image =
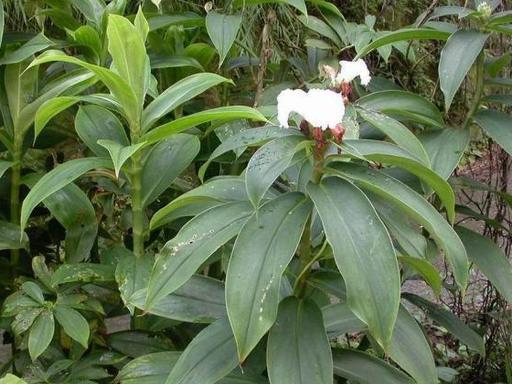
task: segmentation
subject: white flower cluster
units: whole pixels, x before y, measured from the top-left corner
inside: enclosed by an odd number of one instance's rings
[[[296,90],[286,89],[279,94],[277,98],[278,104],[278,121],[282,127],[289,128],[288,120],[291,113],[294,112],[300,115],[314,127],[324,130],[328,128],[334,129],[336,125],[342,122],[345,111],[345,108],[341,94],[335,92],[330,90],[315,89],[311,89],[307,92],[297,89]]]
[[[277,96],[278,108],[278,121],[282,127],[289,128],[288,120],[291,113],[297,113],[313,127],[324,130],[328,129],[337,129],[337,125],[342,123],[345,112],[345,107],[342,94],[330,90],[314,89],[310,89],[307,93],[299,89],[294,90],[290,89],[285,89]],[[336,85],[346,82],[350,82],[359,76],[363,85],[367,85],[371,79],[370,74],[365,62],[360,59],[354,62],[342,61],[340,63],[341,68],[338,74],[330,67],[325,66],[333,82]]]

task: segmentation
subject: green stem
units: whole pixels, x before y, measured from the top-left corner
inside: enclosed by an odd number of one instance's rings
[[[307,279],[310,274],[312,265],[321,258],[327,246],[327,241],[325,241],[320,249],[307,263],[302,269],[300,273],[296,279],[294,286],[294,292],[303,292],[307,285]]]
[[[483,49],[479,55],[476,62],[476,84],[474,96],[471,104],[468,111],[464,124],[464,128],[467,129],[471,122],[472,118],[478,110],[481,100],[483,92],[484,84],[484,67],[485,57]]]
[[[11,177],[10,196],[10,218],[12,224],[20,224],[20,201],[21,167],[22,149],[21,140],[15,136],[12,157]],[[11,252],[11,266],[16,267],[19,262],[19,249],[13,249]]]
[[[140,151],[137,151],[131,158],[131,194],[132,216],[132,226],[133,248],[133,252],[136,257],[142,257],[144,254],[144,223],[145,219],[142,198],[142,155]],[[138,124],[134,125],[130,127],[132,143],[134,144],[138,142],[140,133],[140,127]]]

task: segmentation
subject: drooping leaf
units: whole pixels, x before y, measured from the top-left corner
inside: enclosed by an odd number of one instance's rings
[[[71,96],[64,96],[51,99],[42,104],[40,108],[36,112],[34,124],[34,141],[51,119],[55,116],[78,102],[79,100],[78,98]]]
[[[65,258],[68,263],[77,263],[87,259],[94,244],[98,229],[98,225],[95,211],[87,195],[75,184],[71,183],[44,199],[43,202],[51,212],[66,230],[65,247]]]
[[[301,161],[305,158],[305,153],[298,153],[301,148],[300,144],[304,142],[304,138],[293,136],[288,137],[277,138],[259,148],[251,158],[247,166],[245,175],[247,192],[249,198],[254,207],[257,208],[261,200],[267,191],[278,177],[293,163]]]
[[[318,185],[309,183],[307,190],[314,203],[322,222],[326,238],[333,250],[336,263],[344,279],[347,290],[347,301],[351,309],[369,328],[371,334],[384,348],[388,348],[397,314],[400,297],[400,277],[395,252],[388,232],[369,201],[362,191],[347,181],[337,178],[327,178]]]
[[[453,172],[458,165],[469,143],[470,137],[470,130],[447,128],[439,131],[429,132],[425,132],[419,135],[419,139],[422,143],[428,154],[430,159],[432,168],[435,172],[446,180],[450,177]]]
[[[385,34],[381,37],[374,40],[358,52],[357,58],[361,58],[377,48],[402,41],[415,40],[445,40],[449,38],[450,34],[446,32],[434,29],[424,28],[405,28]]]
[[[156,335],[149,332],[128,330],[129,331],[121,331],[109,334],[108,337],[108,344],[112,349],[130,357],[138,357],[149,354],[161,352],[166,352],[175,349],[170,339],[162,335]]]
[[[205,21],[208,34],[219,54],[219,67],[221,66],[230,50],[235,40],[241,25],[242,19],[242,15],[226,15],[213,11],[209,11]]]
[[[142,122],[141,126],[143,133],[148,130],[160,119],[184,103],[206,91],[208,89],[224,82],[232,83],[232,81],[218,75],[211,73],[199,73],[187,77],[177,82],[165,90],[144,109],[142,116]]]
[[[377,171],[368,168],[350,164],[337,164],[336,168],[349,178],[365,189],[369,190],[379,196],[390,202],[395,206],[405,212],[412,218],[419,223],[424,226],[442,250],[452,267],[457,283],[464,290],[466,285],[468,276],[468,262],[466,252],[461,241],[453,229],[449,224],[423,197],[399,181],[389,176]]]
[[[395,142],[399,146],[418,158],[425,166],[430,167],[430,161],[426,151],[421,143],[411,131],[398,121],[391,118],[385,115],[367,110],[358,109],[358,114],[365,120],[374,127],[380,130]]]
[[[461,29],[451,35],[441,52],[439,64],[439,77],[440,87],[444,95],[445,101],[445,109],[449,110],[452,101],[464,78],[481,52],[489,35],[473,30],[469,30]]]
[[[302,14],[307,15],[307,9],[304,0],[233,0],[233,6],[237,7],[254,5],[272,3],[280,3],[289,5],[299,10]]]
[[[155,229],[172,221],[180,217],[194,216],[215,206],[232,201],[239,201],[248,200],[244,178],[237,176],[220,176],[210,179],[205,183],[181,195],[159,210],[152,216],[150,223],[150,228]]]
[[[333,368],[330,348],[322,318],[322,313],[314,302],[301,300],[294,297],[289,297],[280,304],[277,319],[269,334],[267,346],[267,366],[270,382],[284,384],[332,384]]]
[[[420,326],[412,316],[407,311],[402,305],[400,308],[393,333],[393,337],[389,353],[390,357],[402,368],[415,379],[417,384],[433,384],[438,382],[436,369],[434,360],[430,346]]]
[[[56,287],[61,284],[67,283],[84,282],[109,282],[114,281],[114,266],[90,263],[79,263],[77,264],[64,264],[57,268],[57,270],[52,274],[51,281],[52,287]]]
[[[253,214],[242,228],[235,243],[229,263],[226,280],[226,301],[230,322],[236,339],[240,361],[244,361],[255,346],[274,323],[277,315],[282,274],[295,253],[308,217],[311,212],[311,203],[300,193],[293,192],[282,195],[264,204]]]
[[[116,381],[124,384],[160,384],[164,382],[181,355],[181,352],[177,351],[169,351],[165,352],[161,352],[153,353],[141,356],[127,363],[119,372],[116,378]]]
[[[0,163],[0,179],[6,171],[12,166],[12,162],[3,160],[1,160]]]
[[[121,76],[109,69],[85,62],[72,56],[69,56],[58,50],[48,50],[36,58],[30,65],[31,68],[45,63],[59,61],[80,66],[90,71],[96,75],[109,89],[118,102],[122,105],[124,113],[129,121],[138,121],[138,112],[140,108],[138,104],[137,98],[134,92],[126,81]]]
[[[414,380],[401,371],[381,359],[367,353],[361,351],[345,349],[337,349],[333,351],[334,374],[336,375],[361,384],[414,384]]]
[[[210,323],[218,319],[226,316],[226,311],[224,295],[224,285],[220,281],[199,275],[193,275],[188,281],[175,291],[157,301],[147,312],[162,317],[175,320],[196,323]],[[147,293],[147,289],[141,289],[130,298],[132,303],[143,310]]]
[[[130,145],[129,141],[123,126],[117,117],[110,111],[102,107],[94,105],[87,105],[80,107],[75,117],[75,128],[79,137],[97,156],[104,157],[109,157],[108,151],[96,142],[100,139],[114,141],[121,145],[126,146]]]
[[[335,338],[343,334],[362,331],[366,329],[366,325],[358,318],[354,314],[346,303],[339,303],[326,306],[322,308],[325,330],[330,338]]]
[[[238,364],[235,341],[227,319],[223,318],[218,320],[199,333],[186,348],[174,366],[165,383],[168,384],[183,384],[192,383],[213,384],[231,372]]]
[[[483,355],[485,354],[485,346],[483,338],[451,312],[450,311],[419,296],[404,292],[403,297],[426,312],[427,315],[440,325],[445,328],[449,333],[457,338],[469,347]]]
[[[77,311],[69,307],[61,305],[57,305],[54,309],[54,314],[57,321],[63,328],[65,333],[73,339],[80,343],[84,348],[88,348],[88,342],[90,333],[88,321]]]
[[[357,100],[356,104],[367,109],[391,115],[393,117],[399,117],[405,120],[411,120],[423,124],[442,129],[445,125],[441,114],[435,105],[424,98],[413,93],[399,90],[388,90],[371,93]]]
[[[195,58],[187,56],[169,55],[150,55],[151,68],[154,69],[169,68],[192,67],[197,69],[201,71],[205,71],[203,67]]]
[[[478,125],[509,154],[512,154],[512,133],[510,129],[510,115],[494,110],[480,110],[473,118]]]
[[[411,267],[422,276],[425,281],[433,290],[435,295],[439,297],[442,287],[442,280],[440,275],[436,268],[429,262],[427,260],[415,257],[405,256],[400,256],[399,261]]]
[[[55,326],[53,313],[49,310],[45,310],[39,314],[39,315],[34,322],[30,330],[28,341],[28,348],[30,356],[35,361],[48,347],[53,337]]]
[[[255,128],[241,131],[237,134],[228,138],[219,145],[211,154],[208,160],[203,164],[199,170],[198,175],[201,180],[203,179],[206,171],[211,162],[218,157],[228,152],[236,149],[250,146],[259,145],[273,139],[288,136],[294,136],[301,135],[299,131],[292,129],[284,129],[277,127],[270,126],[270,127]]]
[[[24,200],[21,210],[21,230],[25,228],[29,217],[34,208],[47,197],[72,182],[86,172],[95,168],[110,168],[110,160],[94,157],[86,158],[72,160],[65,162],[43,176],[34,186]]]
[[[506,256],[498,245],[491,240],[479,234],[464,227],[458,226],[456,230],[466,248],[470,261],[473,262],[492,283],[495,287],[508,301],[512,303],[512,268]]]
[[[188,129],[199,125],[205,123],[218,120],[227,121],[241,119],[251,119],[259,121],[266,121],[266,118],[258,111],[252,108],[244,106],[229,106],[225,107],[221,107],[198,112],[187,116],[176,119],[170,122],[157,127],[146,133],[141,139],[149,144],[165,139],[172,135],[182,132]]]
[[[10,64],[19,63],[29,58],[36,53],[44,50],[55,44],[42,33],[40,33],[27,42],[22,46],[16,50],[9,53],[0,59],[0,65],[6,65]]]
[[[29,239],[25,232],[21,230],[19,225],[4,221],[0,221],[0,250],[19,249],[26,248],[28,244]],[[23,234],[20,238],[20,231]]]
[[[166,244],[157,257],[149,283],[145,307],[148,311],[162,298],[173,292],[185,283],[196,271],[214,252],[238,233],[241,226],[252,212],[252,208],[248,202],[233,202],[218,206],[204,212],[188,222],[180,231],[177,236]]]
[[[190,164],[196,156],[200,148],[200,144],[197,137],[189,134],[176,134],[152,147],[143,160],[142,173],[142,202],[143,206],[147,206],[156,199],[171,185],[175,178],[181,174]]]

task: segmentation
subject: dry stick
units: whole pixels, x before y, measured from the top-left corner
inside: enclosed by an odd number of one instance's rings
[[[270,9],[267,15],[265,24],[263,28],[261,38],[261,42],[260,61],[255,81],[256,85],[256,90],[254,103],[254,107],[258,107],[264,88],[264,78],[267,68],[268,62],[272,55],[271,32],[272,25],[275,24],[277,18],[274,10]]]

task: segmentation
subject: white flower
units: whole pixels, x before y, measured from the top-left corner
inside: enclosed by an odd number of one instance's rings
[[[345,108],[342,97],[340,94],[330,90],[314,89],[309,90],[307,93],[301,90],[296,90],[286,89],[279,94],[277,98],[278,104],[278,120],[281,126],[288,128],[288,118],[293,111],[301,116],[315,128],[320,128],[325,131],[328,128],[334,129],[336,125],[341,123],[345,112]]]
[[[336,82],[340,84],[343,82],[350,82],[359,76],[361,80],[361,85],[368,85],[371,79],[369,71],[366,64],[361,58],[356,61],[340,61],[340,71],[336,77]]]

